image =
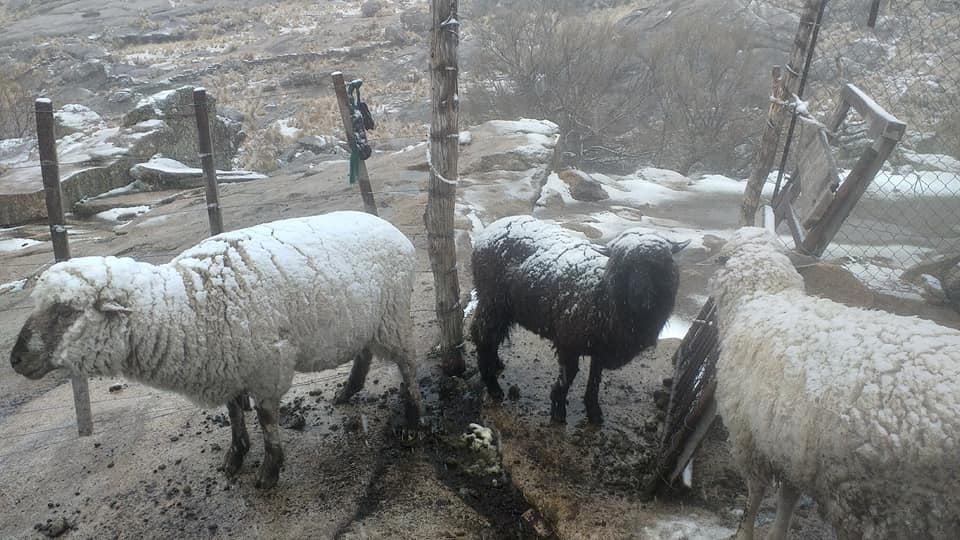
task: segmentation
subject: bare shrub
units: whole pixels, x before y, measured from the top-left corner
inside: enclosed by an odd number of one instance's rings
[[[30,92],[21,81],[27,69],[15,65],[12,69],[12,76],[0,78],[0,139],[13,138],[20,138],[28,134],[33,126],[33,97]]]
[[[674,21],[649,48],[649,59],[656,82],[656,94],[662,122],[658,160],[686,175],[695,164],[707,169],[724,171],[737,168],[753,152],[735,152],[736,147],[749,142],[748,134],[760,125],[763,112],[757,105],[765,102],[758,98],[757,83],[750,69],[755,60],[742,41],[732,30],[718,31],[717,26],[699,18],[689,18]],[[709,39],[701,39],[707,29],[713,30]]]
[[[478,43],[476,56],[468,66],[465,88],[468,119],[474,121],[495,117],[535,116],[552,120],[559,125],[565,141],[576,141],[563,147],[577,161],[589,160],[589,153],[603,147],[615,154],[626,150],[615,135],[629,130],[635,121],[635,115],[650,95],[651,78],[648,65],[637,52],[637,39],[620,30],[613,16],[604,12],[568,16],[541,3],[537,8],[518,11],[499,11],[482,19],[475,30]]]

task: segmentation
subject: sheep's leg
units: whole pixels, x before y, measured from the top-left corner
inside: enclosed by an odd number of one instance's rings
[[[490,397],[498,401],[503,399],[504,393],[498,382],[498,376],[504,370],[504,365],[498,353],[499,347],[508,334],[509,328],[509,318],[486,307],[485,303],[481,300],[471,328],[472,337],[476,345],[478,369],[484,382]]]
[[[250,448],[250,442],[245,423],[243,408],[243,401],[250,402],[245,392],[232,399],[227,402],[227,409],[231,425],[232,437],[231,445],[225,456],[223,466],[224,471],[229,475],[233,475],[239,470],[246,455]]]
[[[413,427],[417,426],[424,413],[420,391],[416,376],[417,372],[416,351],[412,343],[412,319],[409,323],[408,330],[403,333],[399,343],[380,344],[376,351],[382,357],[397,364],[402,378],[402,390],[404,398],[405,418],[408,426]]]
[[[279,398],[268,398],[266,399],[258,399],[256,408],[265,444],[265,453],[263,462],[259,470],[255,486],[261,489],[268,489],[274,487],[277,483],[280,469],[283,463],[284,457],[278,429],[278,420]]]
[[[405,417],[407,424],[412,427],[417,426],[424,415],[423,405],[418,383],[416,379],[416,365],[415,354],[412,348],[396,360],[403,382]]]
[[[753,540],[756,519],[767,485],[767,481],[760,477],[748,473],[747,477],[748,497],[748,501],[737,532],[734,540]]]
[[[787,534],[794,509],[797,503],[800,493],[793,485],[788,482],[781,480],[778,496],[777,511],[775,519],[770,533],[768,537],[769,540],[786,540]]]
[[[602,368],[602,363],[597,357],[591,357],[590,368],[584,402],[589,423],[596,425],[600,425],[603,421],[603,417],[599,402],[599,388],[601,380]]]
[[[575,354],[571,354],[558,351],[558,357],[560,368],[560,374],[551,391],[551,421],[558,423],[565,423],[566,417],[566,408],[568,391],[574,380],[578,371],[579,365],[579,356]]]
[[[354,395],[362,389],[369,371],[372,359],[372,354],[369,348],[364,348],[357,356],[354,360],[352,368],[348,379],[343,386],[335,395],[334,400],[334,404],[339,404],[346,403]]]

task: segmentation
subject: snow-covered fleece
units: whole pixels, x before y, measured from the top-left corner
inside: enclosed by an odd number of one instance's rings
[[[720,253],[726,261],[711,279],[710,288],[719,305],[720,354],[717,369],[717,407],[731,435],[735,455],[746,476],[767,484],[772,476],[812,496],[840,538],[955,538],[960,530],[960,331],[917,318],[855,308],[804,294],[803,282],[776,238],[763,229],[745,228],[737,232]]]
[[[31,339],[48,356],[49,368],[61,366],[85,374],[120,374],[153,386],[182,393],[202,406],[218,406],[245,391],[262,398],[278,398],[289,389],[295,371],[321,371],[352,361],[364,349],[401,363],[401,371],[415,372],[410,305],[415,267],[415,249],[408,239],[388,222],[360,212],[336,212],[325,215],[277,221],[214,236],[187,250],[165,265],[152,265],[127,258],[87,257],[56,264],[41,276],[33,294],[37,305],[31,320],[51,311],[80,312],[59,336],[39,336],[36,328]]]

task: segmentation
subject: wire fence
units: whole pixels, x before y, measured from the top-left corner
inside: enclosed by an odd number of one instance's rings
[[[906,125],[907,132],[835,238],[824,257],[844,259],[849,269],[870,285],[884,288],[905,286],[898,281],[902,271],[925,260],[960,253],[960,106],[960,2],[939,0],[828,0],[810,65],[805,101],[809,102],[809,110],[823,122],[837,106],[842,84],[853,83]],[[874,137],[854,110],[846,123],[836,134],[835,155],[842,179]]]

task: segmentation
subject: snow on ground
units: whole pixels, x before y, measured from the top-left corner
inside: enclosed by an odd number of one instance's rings
[[[100,199],[107,198],[135,191],[137,190],[137,182],[133,182],[128,185],[113,189],[98,195],[85,199],[89,201]]]
[[[159,225],[168,221],[171,215],[167,214],[147,218],[137,223],[135,227],[147,227]]]
[[[22,279],[17,281],[1,284],[0,285],[0,294],[13,293],[18,292],[23,290],[27,282],[27,279]]]
[[[909,198],[932,197],[960,194],[960,174],[941,171],[918,171],[907,174],[903,174],[881,171],[877,175],[867,189],[867,196],[886,198],[892,195]],[[841,178],[845,178],[849,171],[841,171]]]
[[[11,238],[9,239],[4,239],[0,240],[0,253],[8,253],[28,248],[35,245],[42,244],[43,242],[31,239],[23,238]]]
[[[280,135],[288,139],[297,139],[303,131],[299,128],[295,127],[290,124],[295,120],[292,118],[285,118],[275,122],[275,123]]]
[[[134,206],[136,207],[115,208],[96,214],[95,217],[106,221],[128,221],[149,211],[151,207],[147,206]]]
[[[662,339],[669,339],[674,338],[682,340],[687,333],[691,325],[691,321],[687,321],[676,315],[669,318],[666,324],[661,331],[659,338]]]
[[[559,132],[559,126],[551,121],[545,120],[536,120],[522,118],[516,121],[495,120],[487,122],[483,125],[493,128],[495,135],[506,135],[519,133],[536,134],[548,137],[552,137]]]
[[[551,173],[541,190],[541,194],[536,203],[536,206],[545,206],[551,194],[558,194],[565,205],[576,204],[576,201],[572,196],[568,185],[562,181],[556,173]]]
[[[63,126],[72,130],[87,132],[102,128],[106,125],[99,114],[85,106],[77,104],[67,104],[54,114],[58,123]]]
[[[666,516],[658,520],[643,526],[639,538],[645,540],[714,540],[731,537],[736,531],[730,528],[725,527],[716,522],[715,518],[694,515],[692,516]]]

